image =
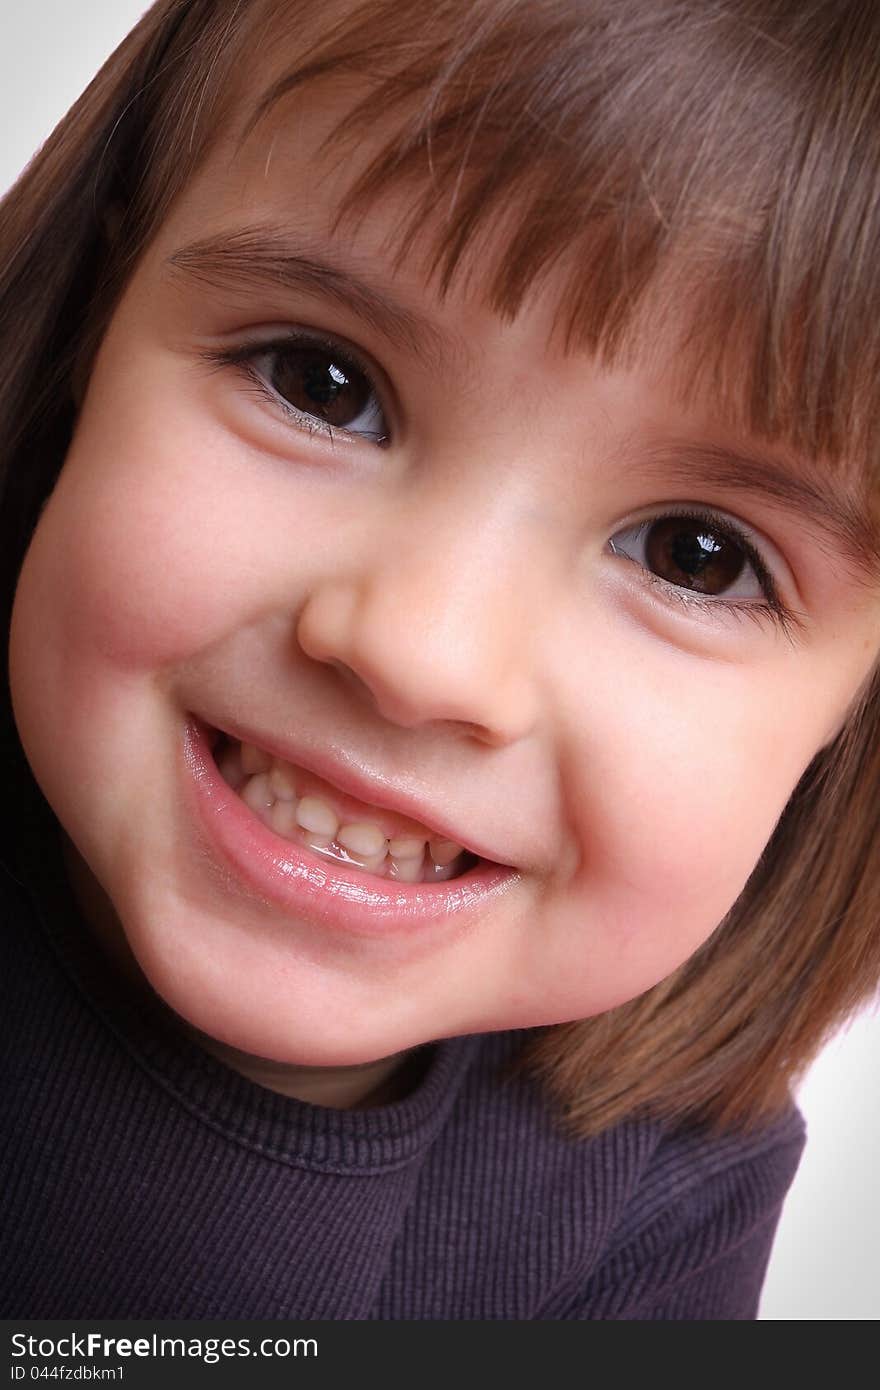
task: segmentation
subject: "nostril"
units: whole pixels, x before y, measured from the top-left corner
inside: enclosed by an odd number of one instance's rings
[[[369,687],[350,666],[336,659],[331,659],[327,663],[340,677],[345,684],[354,689],[361,695],[369,699],[371,703],[375,705],[375,698]]]

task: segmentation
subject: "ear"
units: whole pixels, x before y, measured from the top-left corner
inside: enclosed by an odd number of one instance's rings
[[[100,215],[101,240],[105,252],[109,251],[116,245],[124,217],[124,208],[119,202],[110,202],[103,209]],[[70,391],[77,413],[81,408],[88,384],[91,366],[91,354],[87,354],[84,343],[74,363],[70,379]]]

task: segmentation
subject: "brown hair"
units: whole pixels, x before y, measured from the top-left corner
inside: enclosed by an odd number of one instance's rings
[[[855,501],[868,506],[878,495],[880,377],[880,7],[843,0],[531,0],[433,0],[417,18],[397,0],[337,1],[318,23],[304,0],[159,0],[114,54],[0,206],[0,454],[3,605],[8,626],[15,581],[32,529],[63,461],[73,425],[72,376],[87,365],[128,275],[244,93],[258,51],[291,54],[253,108],[246,129],[307,84],[353,77],[349,108],[328,143],[343,155],[352,134],[382,121],[388,140],[351,189],[339,217],[355,216],[387,188],[404,185],[411,194],[411,217],[402,225],[396,255],[406,257],[432,213],[432,270],[442,291],[468,270],[468,253],[487,229],[501,227],[505,243],[480,291],[500,314],[513,317],[532,287],[554,270],[568,282],[559,307],[568,342],[607,361],[626,358],[653,324],[673,324],[683,390],[705,391],[750,430],[844,473]],[[873,994],[880,976],[880,683],[875,672],[858,693],[841,733],[807,768],[739,900],[705,945],[673,975],[640,997],[597,1018],[533,1031],[517,1063],[542,1078],[576,1132],[588,1135],[638,1110],[725,1126],[753,1123],[787,1103],[791,1082],[839,1022]],[[122,218],[108,250],[105,222]]]

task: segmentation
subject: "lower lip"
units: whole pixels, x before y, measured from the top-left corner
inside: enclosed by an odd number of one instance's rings
[[[458,930],[482,916],[491,905],[521,880],[518,870],[482,861],[459,878],[435,884],[395,884],[391,890],[383,880],[327,863],[302,847],[277,836],[261,822],[224,781],[210,752],[205,725],[191,719],[186,725],[183,752],[188,774],[188,789],[198,819],[225,864],[232,868],[245,885],[289,915],[310,920],[323,927],[360,936],[381,936],[418,930],[453,919]]]

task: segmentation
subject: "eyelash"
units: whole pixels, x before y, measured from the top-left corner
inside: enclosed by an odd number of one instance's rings
[[[370,442],[377,447],[388,447],[391,434],[371,435],[333,426],[308,413],[297,410],[268,384],[256,367],[256,359],[275,353],[280,355],[289,348],[315,348],[348,362],[360,373],[381,406],[381,395],[369,370],[354,349],[334,339],[307,332],[288,332],[281,337],[263,341],[247,342],[225,349],[207,349],[200,354],[201,358],[217,370],[232,366],[242,372],[255,392],[292,422],[296,428],[324,437],[331,442],[338,436]]]
[[[641,566],[642,582],[659,591],[665,601],[672,601],[693,614],[745,618],[760,624],[770,620],[792,643],[803,628],[800,615],[783,603],[769,570],[756,546],[732,521],[706,509],[663,511],[630,528],[639,539],[657,521],[671,517],[700,524],[736,544],[746,557],[765,595],[765,602],[710,599],[668,582]],[[378,401],[382,402],[372,375],[353,348],[317,334],[289,332],[280,338],[241,344],[227,349],[204,351],[200,356],[217,369],[232,367],[242,371],[259,396],[281,411],[296,427],[332,440],[339,434],[361,440],[370,439],[369,435],[335,427],[295,408],[269,386],[255,366],[257,358],[292,347],[314,347],[343,357],[361,373]],[[376,447],[386,447],[391,439],[386,435],[371,438]]]
[[[669,582],[640,566],[644,582],[660,591],[664,599],[671,600],[689,611],[704,615],[720,609],[723,614],[762,623],[769,619],[792,642],[803,626],[799,615],[782,601],[772,576],[760,552],[748,536],[730,520],[709,510],[697,508],[663,511],[630,528],[637,540],[657,521],[672,517],[702,525],[714,533],[734,542],[746,557],[765,595],[765,602],[699,597],[686,589]]]

